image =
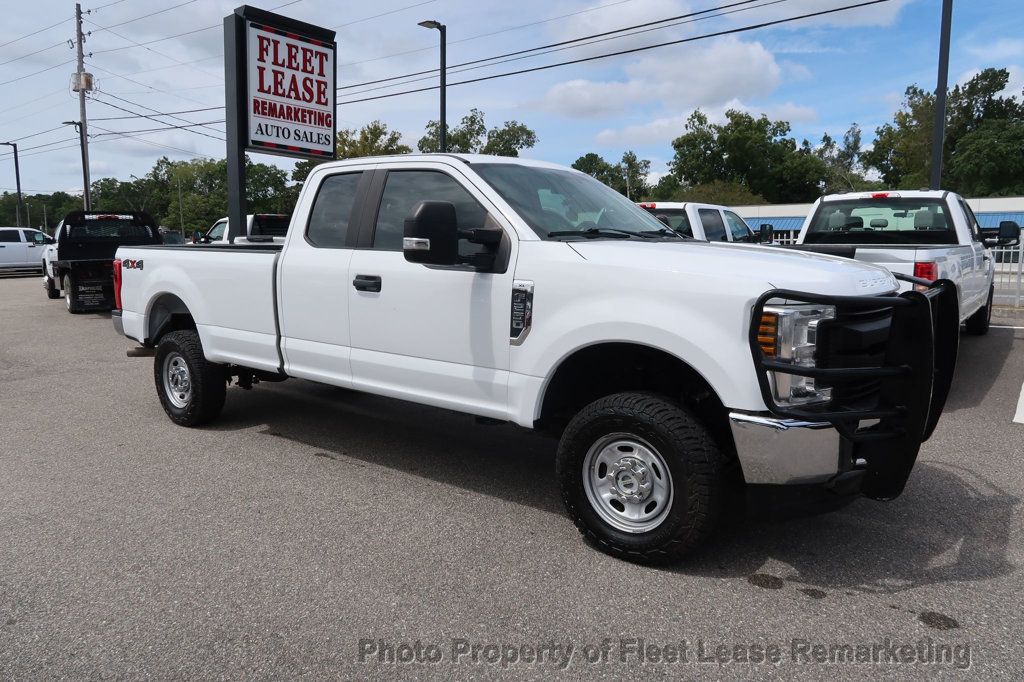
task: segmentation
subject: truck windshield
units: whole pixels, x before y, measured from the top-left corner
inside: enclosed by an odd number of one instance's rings
[[[868,198],[821,202],[813,216],[804,238],[806,244],[957,244],[957,238],[952,221],[941,198]]]
[[[662,223],[619,193],[587,175],[571,171],[514,164],[473,164],[473,169],[509,203],[537,234],[546,239],[581,238],[654,239],[679,237]]]

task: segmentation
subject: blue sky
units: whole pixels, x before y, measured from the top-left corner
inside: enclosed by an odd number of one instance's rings
[[[473,106],[484,111],[491,126],[516,118],[536,130],[540,143],[526,155],[565,164],[592,150],[614,161],[628,148],[653,161],[653,172],[663,172],[686,117],[698,106],[716,120],[730,107],[791,121],[795,138],[817,142],[825,131],[839,137],[852,121],[861,124],[868,144],[876,126],[890,119],[908,83],[934,89],[941,0],[891,0],[874,6],[783,25],[545,71],[449,88],[449,123],[454,123]],[[717,0],[574,0],[499,2],[452,0],[381,0],[375,3],[300,0],[278,11],[303,20],[338,29],[340,86],[424,70],[437,65],[437,34],[416,25],[421,19],[438,19],[448,26],[450,65],[720,6]],[[136,110],[178,111],[223,105],[221,37],[218,23],[237,3],[208,0],[111,0],[90,15],[89,62],[99,81],[98,98]],[[70,63],[9,84],[0,107],[0,140],[23,139],[22,185],[29,190],[81,190],[81,166],[71,129],[49,130],[78,117],[77,101],[67,90]],[[1024,16],[1021,0],[955,3],[950,75],[953,83],[988,65],[1011,68],[1011,90],[1019,94],[1024,84]],[[448,76],[453,81],[721,31],[850,4],[852,0],[758,0],[731,14]],[[0,48],[2,82],[52,67],[74,56],[61,42],[72,35],[73,3],[62,0],[36,0],[30,10],[8,14],[0,31],[0,45],[68,17],[58,26]],[[111,175],[124,179],[145,173],[161,154],[177,159],[224,155],[223,142],[182,130],[142,134],[132,139],[95,138],[90,147],[93,178]],[[425,92],[341,106],[338,125],[356,128],[378,117],[396,129],[413,148],[427,120],[437,116],[437,92]],[[94,133],[148,129],[161,125],[148,119],[99,121],[125,113],[99,102],[89,102]],[[0,156],[0,188],[14,188],[10,159]],[[222,119],[220,111],[181,114],[195,123]],[[421,82],[366,93],[383,94],[429,84]],[[131,44],[196,31],[140,48]],[[257,155],[256,159],[291,167],[289,160]],[[267,8],[284,3],[255,0],[254,5]]]

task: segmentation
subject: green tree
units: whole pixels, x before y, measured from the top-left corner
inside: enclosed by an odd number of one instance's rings
[[[578,158],[571,166],[575,169],[588,174],[624,195],[638,201],[647,196],[651,190],[647,179],[650,172],[651,162],[644,159],[639,159],[634,151],[628,151],[623,154],[620,162],[613,165],[596,153],[590,152]]]
[[[517,157],[521,151],[535,146],[538,139],[535,132],[524,124],[517,121],[506,121],[502,126],[487,130],[484,113],[473,107],[468,114],[462,118],[460,124],[447,130],[447,151],[455,153],[478,153]],[[425,135],[418,142],[419,151],[427,153],[440,151],[439,135],[441,126],[437,120],[431,120],[426,125]]]
[[[699,110],[690,115],[682,135],[673,141],[674,157],[669,167],[682,185],[689,187],[705,185],[718,181],[740,185],[773,203],[802,202],[812,201],[820,195],[828,174],[825,162],[815,154],[806,140],[800,147],[790,135],[790,125],[783,121],[772,121],[763,115],[756,118],[746,112],[728,110],[725,124],[714,124]]]
[[[340,129],[336,136],[336,151],[338,159],[355,158],[369,156],[401,154],[408,154],[413,150],[401,142],[401,134],[396,131],[389,130],[386,124],[376,119],[357,131],[353,129]],[[304,182],[310,171],[324,161],[310,160],[298,161],[292,172],[291,179],[297,182]]]
[[[717,180],[708,183],[682,188],[663,200],[717,204],[729,206],[752,205],[760,205],[769,203],[763,197],[753,193],[743,185],[738,183]]]
[[[987,194],[1005,194],[1014,192],[1021,182],[1020,168],[1015,161],[1020,152],[1006,154],[997,144],[1011,145],[1021,138],[1017,127],[1024,125],[1024,102],[1013,95],[1004,95],[1009,79],[1008,70],[991,68],[981,71],[964,84],[953,86],[948,95],[944,144],[943,188],[967,194],[983,191]],[[902,105],[894,114],[893,121],[877,128],[873,148],[862,155],[864,165],[877,171],[888,188],[905,189],[927,186],[930,176],[935,96],[915,85],[907,87]],[[984,181],[973,183],[973,172],[984,172]],[[989,154],[987,159],[975,158],[982,152]]]

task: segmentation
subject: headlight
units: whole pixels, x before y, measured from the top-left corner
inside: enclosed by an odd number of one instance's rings
[[[764,307],[757,335],[758,343],[766,359],[803,367],[815,367],[816,361],[817,327],[823,320],[835,319],[835,307],[827,305],[801,304],[797,305],[772,305]],[[831,388],[816,387],[814,378],[775,371],[769,373],[775,401],[779,406],[791,406],[831,401]]]

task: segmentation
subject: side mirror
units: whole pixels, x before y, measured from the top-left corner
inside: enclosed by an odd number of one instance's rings
[[[404,222],[403,252],[405,259],[410,262],[431,265],[454,265],[459,262],[458,243],[459,237],[455,207],[451,202],[439,201],[421,201],[413,209],[410,215]]]
[[[763,244],[769,244],[774,242],[774,228],[772,224],[761,224],[760,227],[759,238],[759,242]]]
[[[987,246],[1017,246],[1020,242],[1021,231],[1018,224],[1014,221],[1001,221],[998,229],[988,229],[982,230],[983,243]]]

